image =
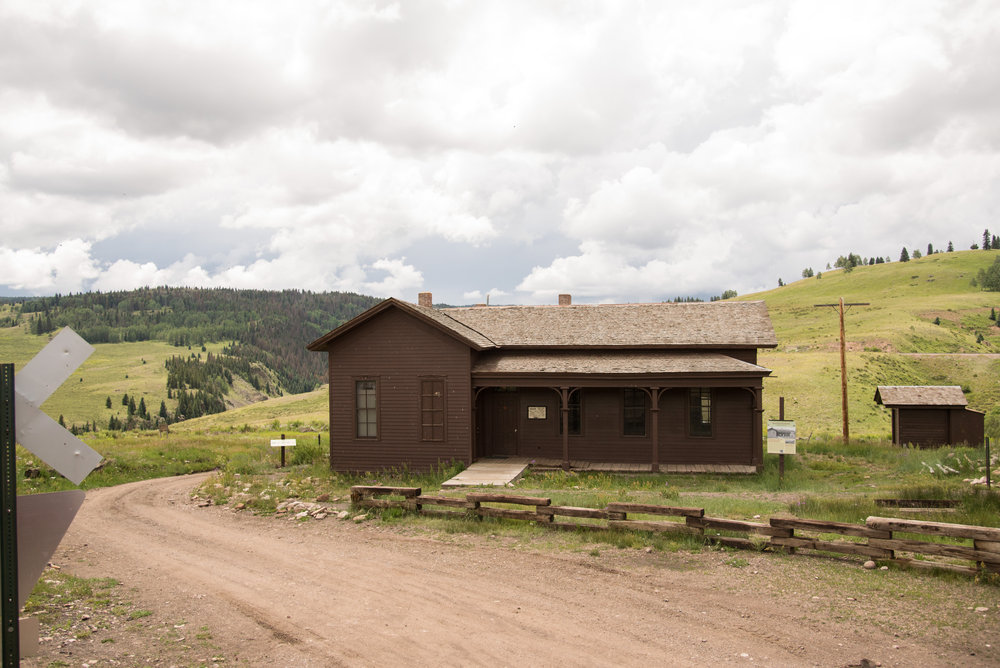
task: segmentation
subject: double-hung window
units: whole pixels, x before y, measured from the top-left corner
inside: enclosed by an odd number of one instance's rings
[[[445,437],[445,381],[440,378],[422,378],[420,384],[421,390],[420,405],[421,427],[421,441],[443,441]]]
[[[710,388],[691,388],[689,396],[689,432],[691,436],[712,437],[712,397]]]
[[[646,436],[647,395],[644,390],[637,388],[625,388],[624,392],[623,425],[623,432],[625,436]]]
[[[360,439],[374,439],[378,437],[378,426],[377,381],[373,379],[355,380],[356,437]]]

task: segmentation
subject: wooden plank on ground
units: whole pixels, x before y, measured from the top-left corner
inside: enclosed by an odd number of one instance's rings
[[[800,548],[831,552],[842,554],[851,554],[867,556],[874,558],[892,558],[891,550],[845,541],[838,541],[834,542],[792,537],[790,538],[772,537],[769,542],[773,545],[795,548]]]
[[[979,550],[998,553],[998,557],[1000,557],[1000,542],[996,541],[977,540],[979,539],[973,541],[975,549]]]
[[[890,539],[869,539],[869,545],[895,551],[911,552],[928,555],[941,556],[978,561],[1000,562],[1000,557],[997,553],[978,550],[973,547],[930,542],[918,540]]]
[[[795,518],[770,518],[769,524],[774,527],[803,530],[822,533],[833,533],[860,537],[891,538],[891,531],[876,529],[866,526],[848,523]]]
[[[909,508],[951,508],[959,506],[960,502],[956,500],[946,499],[875,499],[875,505],[882,507]]]
[[[902,567],[925,570],[941,570],[959,573],[966,575],[976,575],[979,571],[976,567],[937,562],[933,562],[922,560],[903,558],[897,558],[892,561]]]
[[[767,536],[792,537],[792,530],[787,528],[772,527],[771,524],[706,516],[701,518],[687,517],[686,522],[689,526],[698,527],[704,529],[710,529],[743,532]]]
[[[537,512],[540,514],[597,519],[608,519],[608,512],[602,509],[597,509],[581,507],[559,506],[549,506],[547,507],[539,506]]]
[[[417,503],[423,505],[434,505],[459,508],[475,508],[476,506],[465,499],[466,498],[456,497],[432,496],[422,495],[416,498]]]
[[[529,497],[503,494],[483,493],[470,493],[465,496],[469,501],[503,503],[536,506],[547,506],[551,505],[551,499],[538,497]]]
[[[676,522],[662,521],[664,522],[650,521],[622,520],[610,520],[607,525],[612,528],[636,531],[667,532],[688,534],[693,535],[701,535],[703,530]]]
[[[866,523],[869,527],[882,530],[924,534],[994,541],[1000,541],[1000,528],[987,527],[916,520],[894,518],[868,517]]]
[[[646,504],[618,502],[608,503],[605,509],[611,512],[627,512],[656,515],[692,517],[700,517],[704,516],[704,509],[699,508],[663,506]]]
[[[509,519],[536,521],[547,521],[548,518],[539,515],[533,511],[524,510],[504,509],[485,507],[479,507],[474,511],[481,516],[485,516]]]
[[[761,549],[761,545],[747,538],[706,535],[706,539],[714,543],[745,550],[757,550]]]

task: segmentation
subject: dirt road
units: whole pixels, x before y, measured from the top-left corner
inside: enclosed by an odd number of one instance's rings
[[[344,521],[296,522],[192,505],[188,495],[205,476],[186,476],[91,491],[56,557],[65,569],[84,576],[115,576],[146,604],[194,628],[206,625],[229,665],[277,666],[474,665],[505,666],[711,665],[846,666],[867,658],[885,665],[991,665],[999,658],[992,650],[967,645],[997,637],[996,612],[985,623],[970,615],[970,622],[989,625],[967,637],[942,637],[918,624],[914,633],[877,627],[840,613],[846,594],[822,579],[830,565],[812,566],[809,559],[747,553],[670,554],[603,547],[599,555],[563,550],[514,549],[488,537],[426,538]],[[918,614],[920,601],[897,600],[884,614]],[[867,609],[882,602],[857,600],[849,597]],[[815,568],[820,575],[805,574],[798,568]],[[834,570],[857,567],[836,563]]]

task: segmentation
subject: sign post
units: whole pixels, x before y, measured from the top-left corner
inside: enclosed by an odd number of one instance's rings
[[[2,487],[0,501],[0,559],[2,600],[0,604],[2,627],[0,634],[0,656],[4,668],[19,666],[20,657],[17,552],[16,505],[16,447],[14,433],[14,364],[1,364],[0,369],[0,436],[0,467],[2,471]]]
[[[281,439],[272,439],[270,442],[271,447],[280,447],[280,468],[285,468],[285,449],[288,447],[294,447],[296,444],[296,439],[286,439],[285,434],[281,434]]]
[[[0,653],[4,668],[18,665],[21,656],[34,651],[22,637],[19,611],[83,501],[84,493],[80,490],[23,496],[19,501],[16,492],[16,456],[15,443],[19,443],[77,486],[100,462],[103,457],[41,411],[40,406],[93,352],[94,348],[69,328],[63,328],[15,377],[12,364],[0,364],[0,431],[2,435],[0,450],[3,489],[0,495],[0,524],[2,564],[2,599],[0,609],[2,620]],[[33,528],[29,535],[18,536],[17,529],[18,520]]]
[[[796,426],[794,421],[784,421],[784,396],[779,399],[779,420],[769,420],[767,424],[767,448],[768,454],[779,454],[779,482],[783,482],[784,470],[784,460],[785,454],[796,454]]]

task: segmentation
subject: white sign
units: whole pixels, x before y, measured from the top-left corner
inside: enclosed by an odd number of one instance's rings
[[[787,421],[769,420],[767,424],[767,450],[768,454],[796,454],[796,427],[794,421]]]
[[[270,442],[271,447],[291,447],[296,445],[296,439],[272,439]]]
[[[39,406],[93,353],[94,348],[69,328],[65,328],[15,376],[15,427],[17,441],[77,486],[100,462],[103,457],[41,411]]]

